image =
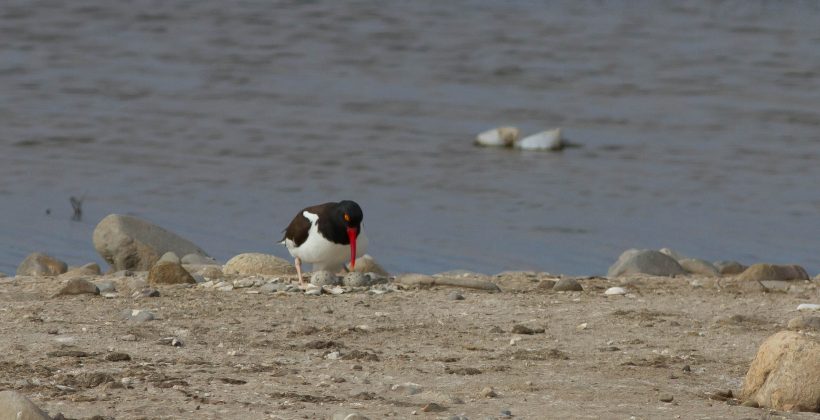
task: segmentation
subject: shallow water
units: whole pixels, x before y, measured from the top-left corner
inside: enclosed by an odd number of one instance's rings
[[[813,275],[820,271],[820,53],[820,11],[815,3],[744,2],[556,2],[547,6],[533,2],[278,2],[207,1],[181,2],[3,2],[0,15],[0,271],[11,274],[26,254],[42,250],[75,265],[98,260],[90,239],[95,222],[112,212],[138,215],[190,238],[221,261],[246,250],[288,255],[276,242],[292,216],[305,205],[348,198],[363,205],[372,254],[392,271],[436,272],[459,267],[490,273],[508,269],[533,269],[572,274],[602,274],[624,249],[669,247],[699,258],[803,264]],[[585,147],[555,154],[476,148],[470,143],[477,132],[499,125],[517,125],[525,134],[558,126]],[[72,223],[69,197],[85,196],[83,221]]]

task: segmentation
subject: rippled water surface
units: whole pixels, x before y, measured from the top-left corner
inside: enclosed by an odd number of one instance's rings
[[[246,250],[288,255],[276,242],[295,211],[312,203],[349,198],[362,203],[372,254],[393,271],[435,272],[459,267],[486,272],[525,268],[575,274],[601,274],[624,249],[671,247],[698,258],[800,263],[815,275],[820,268],[820,10],[813,2],[550,2],[259,2],[198,0],[186,2],[10,1],[0,3],[0,271],[11,274],[25,254],[42,250],[75,265],[99,260],[89,238],[96,222],[110,212],[127,213],[146,218],[190,238],[221,261]],[[559,126],[584,148],[554,154],[475,148],[470,144],[476,132],[501,124],[518,126],[526,133]],[[71,222],[71,196],[85,196],[83,221]]]

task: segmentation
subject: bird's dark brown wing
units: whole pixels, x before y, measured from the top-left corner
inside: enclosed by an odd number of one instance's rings
[[[306,241],[311,225],[310,221],[303,215],[303,211],[300,211],[294,218],[285,230],[284,238],[281,240],[289,239],[293,241],[297,247],[304,243]]]
[[[302,212],[307,211],[316,214],[320,217],[329,213],[330,208],[336,203],[330,202],[304,208],[297,214],[285,230],[285,235],[282,241],[289,239],[293,241],[297,247],[302,245],[307,239],[311,225],[310,220],[305,217]]]

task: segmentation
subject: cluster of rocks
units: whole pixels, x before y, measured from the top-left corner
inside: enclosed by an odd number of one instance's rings
[[[760,263],[747,266],[735,261],[717,261],[713,263],[702,259],[688,257],[668,248],[664,248],[660,250],[645,250],[631,249],[623,252],[617,260],[609,269],[607,275],[613,277],[638,275],[667,276],[671,277],[690,274],[708,277],[718,277],[735,276],[738,280],[749,281],[781,281],[810,280],[809,276],[805,269],[797,265],[780,265]]]
[[[502,126],[479,133],[476,137],[474,142],[477,146],[498,147],[513,148],[521,150],[546,151],[560,151],[569,147],[578,147],[578,145],[570,142],[563,136],[561,128],[542,131],[520,139],[520,130],[516,127],[506,126]]]

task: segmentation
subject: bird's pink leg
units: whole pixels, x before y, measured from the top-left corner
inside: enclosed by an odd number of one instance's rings
[[[301,259],[297,257],[295,259],[295,264],[299,281],[299,285],[302,286],[304,283],[301,270]]]

